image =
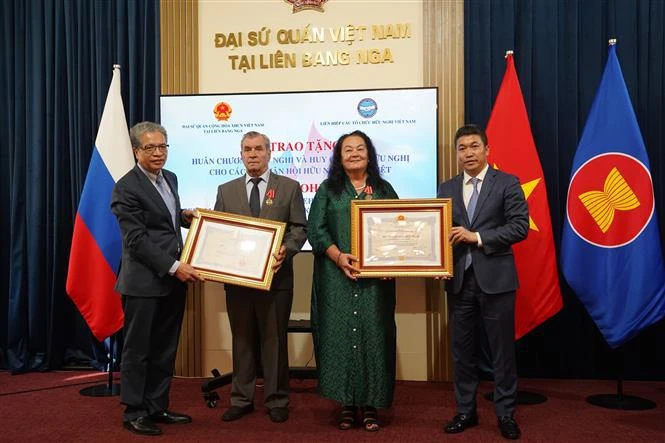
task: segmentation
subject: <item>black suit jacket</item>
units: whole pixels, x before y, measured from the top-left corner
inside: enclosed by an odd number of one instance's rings
[[[511,245],[526,238],[529,227],[528,206],[518,179],[514,176],[489,167],[481,187],[473,219],[469,221],[463,198],[463,174],[458,175],[440,185],[437,196],[441,198],[452,198],[453,208],[453,226],[462,226],[473,232],[479,232],[482,242],[482,247],[471,246],[473,268],[479,286],[484,293],[491,294],[513,291],[518,288],[518,279]],[[465,260],[468,244],[460,243],[453,248],[454,278],[447,282],[447,291],[457,294],[462,288]]]
[[[301,249],[307,238],[306,227],[306,219],[303,196],[298,182],[290,178],[270,172],[267,186],[268,190],[272,189],[276,192],[271,205],[265,204],[265,197],[258,217],[273,220],[286,222],[287,226],[283,241],[286,251],[286,258],[282,266],[273,279],[271,289],[289,290],[293,288],[293,272],[292,257]],[[245,175],[219,186],[214,210],[242,215],[251,216],[251,212],[248,201],[246,188]],[[233,285],[226,285],[226,289],[233,289]]]
[[[142,170],[137,165],[116,183],[112,195],[111,208],[118,220],[123,240],[123,244],[121,265],[115,289],[122,294],[134,296],[165,296],[177,289],[185,290],[185,285],[168,273],[175,260],[179,259],[183,244],[180,228],[174,228],[170,212],[156,188]],[[182,218],[177,188],[177,176],[164,168],[162,174],[175,197],[177,219],[182,226],[189,227]]]

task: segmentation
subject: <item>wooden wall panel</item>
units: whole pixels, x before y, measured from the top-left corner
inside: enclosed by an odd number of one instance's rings
[[[198,0],[160,0],[161,52],[161,91],[162,95],[171,94],[189,94],[198,93]],[[195,377],[203,376],[201,353],[202,317],[201,313],[202,285],[198,283],[189,286],[185,311],[175,368],[175,375]]]
[[[198,0],[160,0],[161,38],[161,86],[162,94],[183,94],[198,93],[198,67],[199,63],[198,50]]]
[[[423,86],[437,86],[439,90],[439,180],[445,180],[456,174],[458,169],[452,139],[455,131],[464,121],[464,0],[423,0],[424,64]],[[181,94],[198,93],[198,0],[160,0],[161,12],[161,40],[162,94]],[[427,281],[428,344],[428,380],[452,380],[452,375],[446,301],[441,282]],[[201,353],[201,300],[202,286],[197,284],[190,288],[176,366],[176,376],[202,376]]]
[[[464,0],[423,0],[423,30],[424,86],[437,86],[439,98],[439,125],[438,129],[439,147],[439,180],[443,181],[457,174],[458,169],[453,139],[455,130],[464,123]],[[428,281],[427,288],[428,380],[451,381],[453,375],[450,348],[450,336],[448,328],[448,311],[442,281]]]

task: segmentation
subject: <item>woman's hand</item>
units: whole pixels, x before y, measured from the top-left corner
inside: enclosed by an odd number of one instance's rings
[[[357,262],[358,258],[353,255],[348,253],[340,252],[336,261],[336,265],[341,269],[348,278],[353,280],[357,280],[357,275],[361,272],[358,268],[353,265],[353,262]]]

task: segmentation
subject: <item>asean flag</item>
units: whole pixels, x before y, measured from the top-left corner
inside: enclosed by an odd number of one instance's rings
[[[102,341],[123,327],[123,313],[120,297],[114,290],[121,257],[122,239],[116,217],[110,211],[111,194],[116,181],[131,169],[134,165],[133,157],[121,94],[120,79],[120,68],[116,64],[102,115],[99,128],[78,209],[75,221],[66,286],[66,291],[79,310],[96,338]]]
[[[563,273],[570,286],[580,299],[610,346],[617,347],[646,327],[665,317],[665,266],[662,253],[648,156],[624,80],[616,53],[616,46],[611,42],[607,64],[574,158],[567,198],[567,206],[562,235],[561,262]]]
[[[520,285],[516,295],[515,314],[515,338],[520,338],[561,310],[563,304],[561,295],[546,187],[540,162],[530,128],[530,124],[514,64],[512,51],[508,51],[506,58],[506,70],[486,129],[489,147],[489,162],[494,167],[518,177],[527,200],[530,218],[530,228],[527,238],[513,246],[517,271]]]

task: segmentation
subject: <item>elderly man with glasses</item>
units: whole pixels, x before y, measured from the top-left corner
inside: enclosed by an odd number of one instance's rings
[[[115,290],[122,295],[124,314],[124,340],[121,369],[121,401],[126,407],[123,418],[124,427],[134,433],[145,435],[158,435],[162,433],[156,423],[182,424],[191,422],[191,417],[168,410],[170,386],[185,305],[186,283],[203,279],[192,266],[178,260],[183,244],[180,227],[189,227],[194,211],[181,209],[177,188],[177,176],[164,168],[168,155],[167,132],[160,124],[142,121],[130,129],[130,137],[137,165],[116,183],[112,196],[111,209],[118,219],[123,240],[121,265]]]

